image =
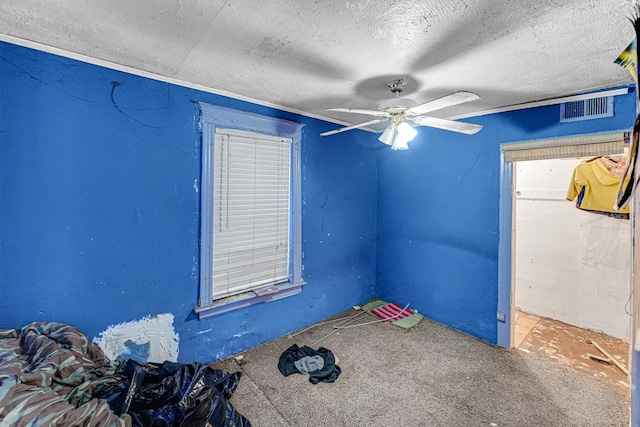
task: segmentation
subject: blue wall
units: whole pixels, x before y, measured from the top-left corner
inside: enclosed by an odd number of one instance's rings
[[[378,254],[376,290],[382,299],[400,302],[403,306],[409,303],[427,317],[478,337],[490,343],[497,343],[498,264],[500,173],[500,143],[632,129],[635,117],[635,93],[615,97],[614,118],[559,124],[560,105],[478,117],[467,120],[485,126],[477,135],[469,136],[428,128],[420,128],[418,137],[411,143],[408,151],[379,150],[378,161],[379,174],[378,191]]]
[[[327,123],[265,107],[111,70],[5,43],[0,43],[0,270],[0,288],[3,302],[0,312],[0,328],[17,328],[33,321],[63,321],[94,337],[111,325],[171,312],[179,340],[180,361],[211,361],[276,338],[374,297],[376,250],[376,192],[377,160],[366,132],[352,132],[321,139],[318,134],[335,127]],[[303,278],[308,282],[300,295],[199,321],[192,312],[198,297],[200,146],[197,125],[196,100],[304,123],[302,144],[303,238]]]
[[[559,125],[559,106],[478,117],[470,120],[486,127],[473,137],[423,127],[407,152],[394,152],[376,141],[369,132],[353,131],[323,139],[317,135],[336,126],[291,113],[123,73],[0,42],[0,289],[4,303],[0,309],[0,328],[19,327],[36,320],[55,320],[70,323],[93,337],[111,325],[171,312],[180,341],[180,361],[211,361],[276,338],[377,296],[415,308],[433,319],[495,344],[498,271],[500,143],[629,129],[634,119],[634,94],[616,97],[615,118]],[[308,282],[300,295],[199,321],[193,313],[198,291],[200,143],[197,128],[196,100],[304,123],[302,146],[303,234],[303,278]]]

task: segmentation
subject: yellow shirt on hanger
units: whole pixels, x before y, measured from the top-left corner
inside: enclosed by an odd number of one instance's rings
[[[621,179],[610,172],[598,158],[593,160],[581,163],[575,168],[566,197],[568,200],[573,201],[580,193],[584,186],[584,195],[580,204],[579,209],[616,213],[629,213],[629,206],[620,210],[614,210],[614,204],[617,196],[618,188]]]

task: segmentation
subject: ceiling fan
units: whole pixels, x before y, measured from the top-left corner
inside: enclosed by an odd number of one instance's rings
[[[326,136],[354,129],[361,128],[383,122],[391,122],[378,139],[385,144],[390,145],[393,150],[408,150],[408,143],[418,134],[413,126],[427,126],[471,135],[481,130],[482,126],[480,125],[443,119],[424,115],[426,113],[451,106],[479,99],[478,95],[470,92],[460,91],[417,105],[415,101],[407,98],[400,98],[400,94],[406,85],[404,78],[391,81],[388,86],[396,98],[380,103],[378,110],[342,108],[331,108],[327,111],[345,112],[368,115],[382,118],[376,119],[326,132],[319,135]]]

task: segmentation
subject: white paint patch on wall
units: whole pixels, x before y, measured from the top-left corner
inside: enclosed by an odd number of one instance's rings
[[[113,360],[119,358],[132,358],[142,362],[161,363],[165,361],[177,362],[179,338],[173,327],[174,316],[168,313],[155,316],[148,316],[142,319],[110,326],[93,340],[104,352],[106,356]]]
[[[517,307],[526,312],[562,321],[575,326],[601,331],[613,337],[630,340],[630,318],[625,311],[630,295],[631,242],[630,221],[587,212],[577,209],[575,203],[565,199],[574,168],[580,163],[580,159],[555,159],[538,161],[520,162],[516,164],[516,199],[515,266],[516,270],[515,301]]]

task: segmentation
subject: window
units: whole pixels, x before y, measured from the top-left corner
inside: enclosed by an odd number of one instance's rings
[[[301,220],[300,145],[302,124],[201,103],[200,123],[202,134],[200,289],[199,301],[196,310],[200,319],[262,302],[270,301],[299,293],[303,284],[301,277]]]
[[[263,135],[216,129],[214,142],[213,185],[213,263],[212,281],[214,300],[271,285],[288,281],[290,171],[290,153],[291,139],[267,137]]]

